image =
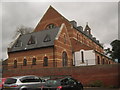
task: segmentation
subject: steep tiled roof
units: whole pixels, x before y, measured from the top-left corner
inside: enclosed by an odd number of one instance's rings
[[[20,51],[33,49],[45,47],[54,46],[54,41],[59,31],[59,27],[55,27],[57,28],[53,28],[48,30],[42,30],[38,32],[35,32],[27,34],[22,35],[17,39],[15,43],[12,47],[8,52],[15,52]]]

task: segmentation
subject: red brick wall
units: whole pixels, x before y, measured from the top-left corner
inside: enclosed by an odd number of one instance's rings
[[[113,65],[100,65],[94,66],[78,67],[72,67],[56,68],[39,68],[39,65],[33,66],[34,67],[29,66],[28,65],[26,70],[26,68],[22,69],[24,68],[15,69],[6,71],[7,70],[3,70],[3,77],[17,76],[24,75],[34,75],[43,76],[58,75],[70,75],[72,76],[83,83],[84,86],[89,84],[94,81],[98,80],[102,81],[102,83],[106,86],[120,86],[120,71],[117,70],[120,70],[120,65],[115,64]]]
[[[46,29],[46,26],[52,23],[53,24],[57,26],[58,27],[60,27],[62,23],[65,23],[67,27],[72,25],[69,24],[69,21],[63,17],[60,13],[55,10],[54,8],[50,7],[44,15],[36,27],[34,31],[36,32],[42,30]]]
[[[17,60],[18,66],[21,65],[23,65],[23,61],[25,57],[27,60],[27,65],[31,65],[32,63],[32,59],[35,58],[36,58],[36,64],[41,65],[39,66],[43,67],[43,61],[44,57],[48,57],[49,62],[48,60],[48,66],[46,67],[53,67],[53,47],[47,47],[49,48],[44,48],[31,50],[19,52],[11,53],[7,54],[9,55],[8,61],[7,59],[8,65],[9,66],[13,67],[14,63],[14,60]]]
[[[66,66],[71,66],[73,62],[72,61],[73,57],[72,52],[72,48],[69,36],[68,37],[68,33],[65,25],[60,26],[63,27],[60,34],[59,33],[59,37],[58,40],[55,40],[55,58],[57,61],[57,67],[62,67],[63,66],[62,63],[62,56],[63,52],[66,52],[67,53],[68,61],[68,65]]]

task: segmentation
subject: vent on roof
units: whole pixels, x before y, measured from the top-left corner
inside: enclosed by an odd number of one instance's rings
[[[47,34],[44,39],[44,40],[42,41],[47,42],[51,41],[50,35]]]
[[[35,44],[35,37],[33,37],[32,34],[28,42],[28,45]]]

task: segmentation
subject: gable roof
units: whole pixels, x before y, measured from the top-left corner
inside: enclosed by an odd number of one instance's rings
[[[63,20],[63,19],[69,23],[69,20],[68,20],[54,8],[51,6],[47,10],[35,28],[35,27],[34,32],[36,32],[38,31],[41,30],[41,27],[43,29],[43,28],[41,24],[43,24],[44,23],[45,24],[45,21],[46,23],[49,22],[48,20],[51,20],[50,22],[52,23],[54,23],[54,21],[55,19],[58,20],[58,19]],[[63,21],[62,23],[64,23]],[[54,20],[52,21],[52,20]],[[50,23],[49,23],[50,24]],[[58,25],[57,25],[58,26]]]
[[[28,33],[30,34],[25,34],[20,36],[12,47],[8,52],[16,52],[21,51],[34,49],[41,48],[45,47],[54,46],[54,41],[58,33],[60,28],[59,27],[55,27],[57,28],[54,28],[46,30],[42,30],[38,32]],[[31,37],[34,37],[35,43],[34,45],[34,43],[28,44],[29,40],[30,42]],[[16,45],[19,41],[19,46],[18,44],[16,48]]]

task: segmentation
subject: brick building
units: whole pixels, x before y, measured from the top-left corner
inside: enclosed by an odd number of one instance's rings
[[[109,58],[104,55],[104,50],[102,46],[96,38],[92,36],[91,31],[91,29],[88,24],[87,24],[85,28],[84,28],[81,26],[77,26],[77,25],[76,21],[70,21],[68,20],[64,17],[51,6],[49,8],[40,21],[32,33],[21,35],[17,38],[11,48],[8,49],[8,55],[9,57],[7,62],[8,64],[8,69],[10,69],[9,67],[17,68],[19,66],[26,67],[24,66],[32,65],[36,65],[40,67],[68,67],[73,66],[75,65],[75,61],[74,57],[75,57],[74,53],[81,50],[85,50],[85,51],[89,50],[93,50],[95,54],[95,64],[113,64],[114,62]],[[85,63],[84,59],[83,58],[85,57],[82,57],[82,62],[80,63]]]

